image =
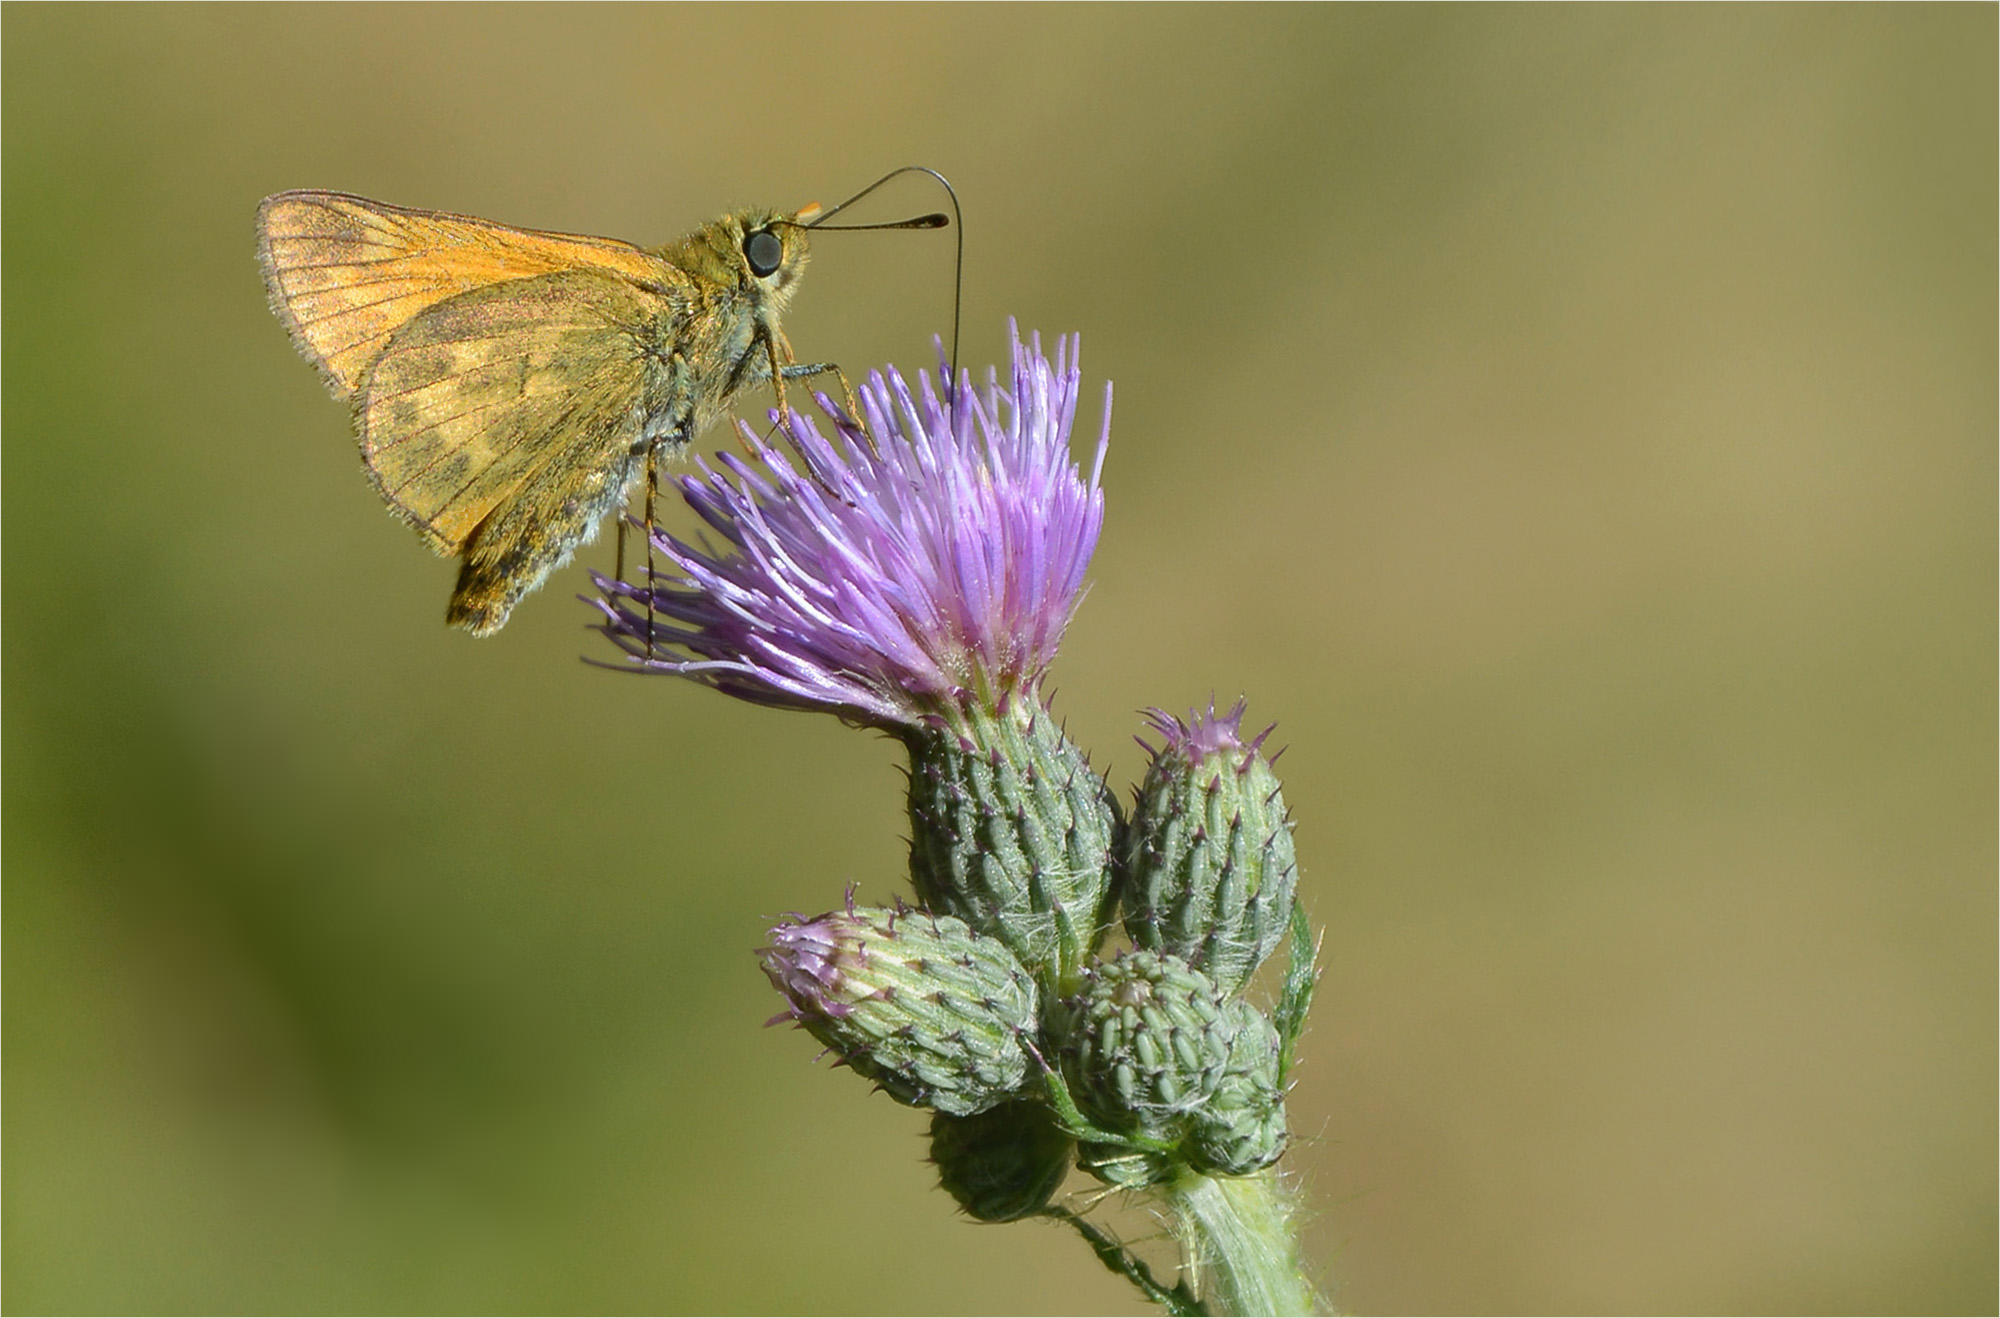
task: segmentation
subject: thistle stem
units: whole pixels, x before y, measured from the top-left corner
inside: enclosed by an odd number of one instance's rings
[[[1082,1235],[1099,1259],[1110,1271],[1127,1279],[1149,1299],[1175,1318],[1197,1318],[1210,1312],[1195,1296],[1184,1280],[1170,1289],[1159,1282],[1145,1263],[1134,1256],[1114,1238],[1065,1208],[1051,1207],[1042,1214],[1053,1220],[1067,1223]]]
[[[1326,1312],[1325,1302],[1302,1271],[1292,1198],[1274,1175],[1265,1173],[1244,1177],[1185,1176],[1166,1187],[1165,1196],[1171,1208],[1173,1230],[1181,1242],[1199,1294],[1214,1313],[1237,1315],[1306,1315]]]

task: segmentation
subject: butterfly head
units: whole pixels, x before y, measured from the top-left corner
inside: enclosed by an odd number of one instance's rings
[[[711,227],[710,243],[734,274],[734,282],[746,291],[754,289],[775,300],[781,306],[787,302],[808,261],[810,245],[806,225],[820,210],[815,204],[795,214],[756,209],[736,212]]]

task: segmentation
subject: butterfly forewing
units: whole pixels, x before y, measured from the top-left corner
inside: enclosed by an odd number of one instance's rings
[[[600,268],[640,280],[656,278],[660,261],[633,245],[613,240],[519,229],[465,216],[405,209],[339,193],[300,190],[267,197],[259,212],[259,252],[272,305],[301,347],[343,397],[353,391],[395,331],[429,306],[481,286],[581,267]]]

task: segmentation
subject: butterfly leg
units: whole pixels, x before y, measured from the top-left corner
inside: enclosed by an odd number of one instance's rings
[[[616,527],[616,550],[613,580],[623,582],[626,557],[626,547],[628,526],[626,510],[620,508],[618,512]]]
[[[655,641],[655,615],[654,594],[657,576],[653,531],[656,518],[656,507],[659,488],[659,447],[657,443],[648,445],[646,452],[646,486],[644,514],[646,553],[647,613],[645,637],[647,655],[652,657]]]
[[[653,635],[651,592],[654,584],[655,568],[651,532],[654,521],[658,486],[657,444],[648,443],[644,445],[645,461],[644,532],[647,548],[648,621],[646,633],[650,652]],[[616,548],[613,581],[626,583],[627,544],[631,521],[627,508],[616,509]]]
[[[770,377],[782,420],[789,423],[790,415],[784,387],[786,380],[800,380],[831,373],[839,381],[843,398],[843,407],[848,419],[866,435],[866,427],[861,415],[856,394],[841,368],[832,363],[799,364],[794,361],[792,348],[780,331],[762,334],[762,345],[766,353]]]
[[[841,368],[831,363],[799,364],[783,368],[778,378],[805,379],[817,375],[832,374],[839,381],[844,398],[843,410],[872,455],[878,451],[874,439],[861,415],[857,399],[850,384]],[[815,482],[828,494],[852,506],[848,497],[833,487],[815,466],[808,462],[808,468]]]
[[[843,408],[847,419],[859,430],[872,453],[874,444],[861,417],[858,400],[846,376],[837,365],[830,363],[787,363],[792,354],[789,343],[766,334],[761,341],[769,368],[772,387],[778,404],[779,424],[772,433],[786,426],[792,418],[784,386],[787,380],[802,380],[830,373],[839,381],[843,396]],[[837,493],[809,460],[807,466],[815,481],[831,496]],[[772,434],[767,434],[764,442],[769,443]]]
[[[779,379],[806,379],[816,376],[830,374],[839,382],[843,399],[843,408],[850,420],[866,434],[866,427],[861,415],[857,397],[849,381],[840,367],[832,363],[816,363],[812,364],[796,364],[783,367],[779,373]]]

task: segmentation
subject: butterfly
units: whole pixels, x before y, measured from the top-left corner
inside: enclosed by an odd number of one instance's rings
[[[334,394],[350,404],[365,470],[378,495],[438,553],[462,560],[445,621],[481,636],[499,631],[515,605],[589,541],[659,457],[680,454],[748,388],[769,381],[784,412],[784,382],[831,374],[854,413],[853,392],[836,364],[798,362],[780,323],[809,259],[809,231],[895,174],[832,210],[737,210],[661,248],[644,248],[620,240],[517,228],[460,214],[407,208],[331,191],[287,191],[265,198],[257,211],[258,256],[272,309]],[[859,228],[934,228],[950,222],[938,214]]]

